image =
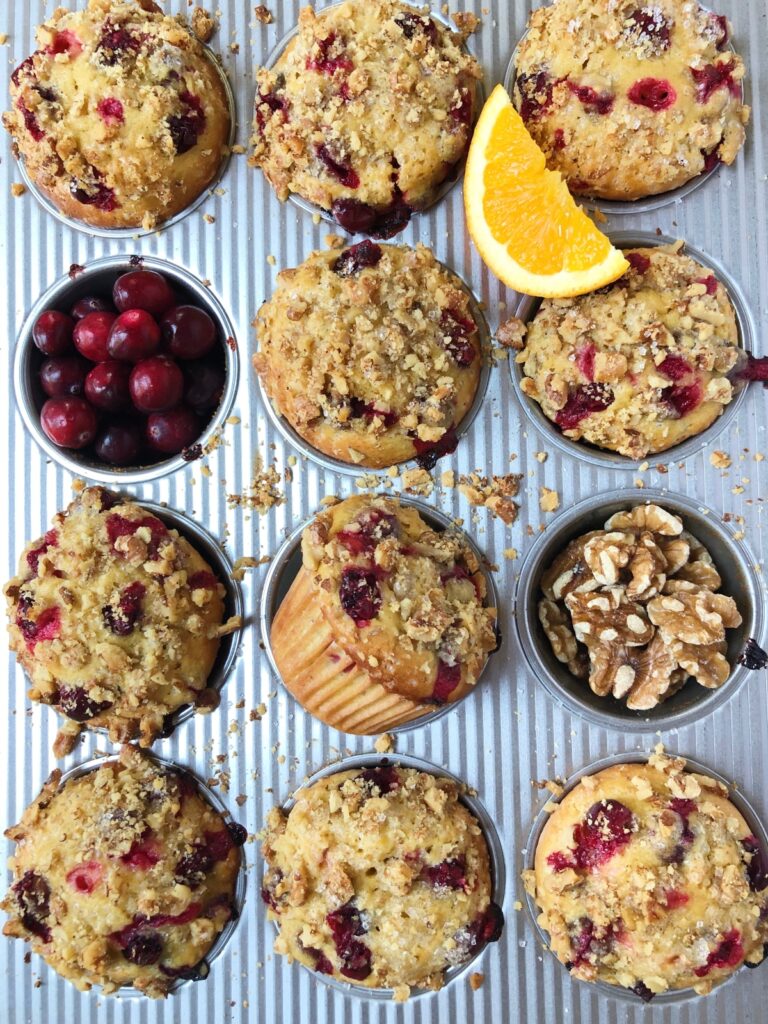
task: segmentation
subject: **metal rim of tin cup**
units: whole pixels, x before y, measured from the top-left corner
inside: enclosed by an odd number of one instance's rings
[[[734,387],[734,396],[715,421],[702,432],[660,452],[652,453],[642,459],[633,459],[615,452],[595,446],[586,441],[567,438],[556,424],[546,416],[537,402],[522,392],[521,385],[524,375],[522,365],[515,360],[513,351],[508,361],[515,395],[533,426],[558,449],[596,467],[637,472],[639,467],[650,460],[678,462],[695,454],[712,442],[731,425],[745,401],[749,382]],[[718,281],[726,290],[735,313],[739,348],[749,353],[754,350],[758,335],[756,324],[752,311],[741,287],[721,262],[685,241],[681,252],[714,271]],[[659,247],[673,244],[680,240],[670,236],[645,231],[608,232],[608,236],[613,245],[622,249]],[[533,320],[543,300],[532,296],[522,296],[515,315],[528,325]]]
[[[739,661],[751,637],[760,647],[764,645],[765,621],[762,588],[754,557],[745,544],[734,537],[715,512],[692,498],[658,489],[632,488],[600,493],[579,502],[556,518],[535,542],[523,563],[514,600],[514,614],[519,644],[531,672],[557,704],[602,727],[637,733],[658,732],[688,725],[719,709],[736,694],[752,671]],[[732,670],[727,680],[717,689],[707,689],[690,678],[681,690],[649,711],[634,711],[612,696],[597,697],[586,682],[575,677],[557,659],[538,619],[538,603],[542,593],[540,583],[543,573],[571,540],[599,527],[614,513],[649,503],[656,504],[683,518],[684,527],[707,548],[723,581],[720,592],[733,597],[743,618],[742,626],[729,630],[727,657]]]
[[[435,189],[433,200],[425,206],[412,210],[412,218],[433,209],[444,199],[463,178],[469,146],[468,142],[465,153],[456,166],[455,170]],[[350,234],[339,224],[330,211],[310,201],[295,193],[290,192],[287,201],[297,208],[313,217],[318,216],[325,222],[340,230]],[[264,62],[258,66],[271,70],[283,54],[288,45],[299,33],[299,27],[297,23],[281,37],[270,52]],[[442,26],[454,32],[458,31],[456,24],[441,12],[432,9],[426,10],[420,8],[410,0],[401,0],[404,4],[413,8],[415,13],[426,15]],[[476,107],[472,125],[474,129],[486,98],[484,80],[478,80],[476,84]],[[337,1],[315,9],[319,18],[329,11],[342,6],[347,0],[335,0]],[[461,47],[466,53],[470,52],[465,42]],[[361,237],[369,237],[368,232],[361,232]],[[401,231],[392,237],[396,238],[402,235]]]
[[[605,757],[587,765],[567,778],[562,791],[557,797],[548,796],[549,811],[543,806],[534,818],[523,853],[523,870],[534,870],[535,854],[543,830],[552,813],[551,803],[557,804],[585,778],[615,765],[648,763],[651,754],[642,751],[630,751]],[[740,968],[706,995],[699,995],[692,988],[678,989],[656,994],[650,1004],[646,1004],[630,990],[603,981],[589,982],[571,978],[582,986],[581,991],[595,991],[603,996],[630,1003],[637,1007],[650,1006],[663,1006],[707,998],[733,982],[746,966],[742,964]],[[712,778],[726,786],[729,800],[737,807],[758,840],[763,851],[768,854],[768,833],[757,812],[734,783],[700,762],[684,755],[676,754],[669,756],[682,757],[686,763],[686,770]],[[525,896],[527,914],[541,944],[566,974],[571,975],[551,950],[549,944],[549,933],[538,923],[539,909],[533,896],[526,889]]]
[[[680,186],[662,193],[651,195],[634,200],[611,200],[583,195],[574,195],[575,201],[590,208],[596,208],[607,215],[627,215],[651,212],[681,200],[697,189],[717,173],[723,165],[720,161],[708,170],[703,170],[699,175]],[[512,53],[504,75],[503,85],[511,98],[516,77],[516,63],[519,46],[525,39],[530,31],[527,27]],[[736,50],[729,35],[726,49],[736,56]],[[740,89],[739,102],[744,103],[744,79],[739,82]],[[714,13],[711,9],[699,3],[700,8],[710,13]]]
[[[23,182],[46,212],[64,225],[80,232],[93,236],[111,239],[137,239],[161,232],[174,226],[196,210],[204,203],[222,180],[227,170],[237,135],[237,114],[235,96],[229,79],[219,59],[210,47],[201,43],[223,86],[230,118],[230,130],[219,167],[214,177],[191,203],[170,218],[161,222],[152,228],[144,228],[140,226],[125,228],[107,228],[89,224],[84,221],[64,215],[51,199],[42,192],[28,173],[23,156],[19,155],[17,163]]]
[[[200,962],[210,968],[213,962],[221,956],[235,931],[241,918],[245,901],[247,883],[245,858],[242,847],[235,847],[240,857],[232,900],[234,912],[214,941],[211,947]],[[220,814],[227,824],[238,824],[229,809],[215,792],[192,770],[172,760],[147,751],[141,751],[145,756],[169,771],[191,779],[201,797]],[[93,756],[62,773],[58,789],[62,789],[69,781],[79,778],[108,764],[119,761],[119,754]],[[121,998],[147,999],[146,995],[131,985],[123,985],[117,991]],[[194,979],[177,979],[169,991],[174,993],[190,984],[208,979],[209,974],[205,973]]]
[[[65,274],[43,292],[24,321],[16,342],[13,372],[16,402],[27,430],[42,450],[55,462],[72,473],[109,486],[143,483],[160,478],[188,465],[182,454],[167,457],[155,463],[136,467],[112,467],[76,450],[60,448],[46,436],[40,422],[40,410],[46,397],[39,385],[36,374],[46,357],[38,351],[32,339],[32,331],[37,318],[47,309],[69,309],[77,300],[90,293],[102,292],[111,296],[114,281],[123,273],[138,269],[154,270],[163,275],[182,299],[202,308],[214,320],[222,349],[225,374],[224,390],[218,406],[195,443],[203,447],[223,425],[234,402],[238,385],[240,366],[234,326],[218,297],[188,269],[155,256],[136,256],[121,254],[93,260],[73,275]]]
[[[276,409],[263,384],[260,375],[256,373],[262,403],[272,424],[285,440],[303,456],[328,471],[354,477],[371,474],[382,477],[388,476],[389,467],[368,467],[363,463],[357,464],[343,461],[322,452],[301,436],[285,417]],[[436,260],[439,266],[458,281],[468,296],[471,315],[478,329],[481,365],[477,388],[472,402],[464,416],[454,429],[458,444],[471,428],[485,400],[489,386],[492,366],[492,334],[479,302],[469,284],[457,273],[441,261]],[[415,455],[408,460],[395,464],[401,472],[421,465]]]
[[[275,660],[271,642],[271,628],[276,613],[302,565],[301,540],[303,532],[316,518],[316,512],[290,532],[274,557],[266,574],[260,599],[259,622],[262,644],[272,671],[296,706],[315,720],[320,721],[295,698],[284,682]],[[414,509],[431,528],[439,532],[449,529],[460,532],[464,540],[477,557],[487,588],[485,607],[496,607],[496,630],[498,641],[497,647],[488,656],[474,685],[457,701],[445,703],[436,710],[399,725],[388,727],[386,732],[394,734],[413,730],[432,723],[459,706],[478,689],[491,661],[503,647],[504,639],[500,624],[499,594],[491,571],[483,554],[466,532],[458,528],[450,517],[434,508],[416,500],[397,495],[400,504]],[[336,729],[344,735],[374,735],[370,734],[348,734]],[[388,495],[371,495],[372,499]]]
[[[478,797],[472,793],[466,783],[447,769],[439,767],[432,762],[410,755],[393,753],[389,755],[373,754],[352,755],[325,766],[310,775],[281,806],[282,811],[289,812],[296,803],[297,796],[322,779],[356,768],[362,769],[383,766],[410,768],[453,781],[459,789],[459,802],[469,810],[480,826],[488,850],[491,885],[491,900],[503,910],[506,884],[506,870],[504,850],[495,823]],[[371,988],[324,975],[301,964],[313,977],[340,993],[374,1001],[392,1001],[395,990]],[[408,1003],[431,996],[437,996],[453,982],[465,974],[472,964],[488,949],[496,944],[487,942],[479,947],[467,961],[445,971],[443,988],[435,991],[413,987]],[[279,934],[279,923],[273,921],[274,928]],[[498,941],[503,941],[506,924]]]

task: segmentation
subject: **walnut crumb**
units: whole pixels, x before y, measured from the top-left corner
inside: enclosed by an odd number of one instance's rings
[[[191,17],[191,23],[194,34],[201,42],[206,43],[211,39],[216,27],[214,18],[206,11],[200,7],[196,7],[193,11]]]
[[[271,24],[274,20],[271,12],[265,5],[261,4],[254,8],[254,15],[257,21],[265,25]]]
[[[527,326],[523,321],[516,317],[512,317],[500,325],[496,333],[496,339],[502,346],[518,350],[522,350],[524,343],[524,339],[527,332]]]
[[[535,453],[536,460],[540,463],[546,462],[549,454],[543,451],[539,451]]]
[[[503,558],[510,560],[514,560],[518,558],[518,553],[517,548],[511,547],[503,549]]]
[[[541,485],[540,490],[540,498],[539,502],[541,510],[545,512],[555,512],[560,506],[560,500],[557,491]]]
[[[730,467],[732,463],[731,457],[725,452],[721,450],[715,450],[710,455],[709,461],[713,467],[720,469],[726,469]]]
[[[333,233],[330,233],[324,236],[325,245],[332,249],[339,249],[343,248],[345,241],[343,237]]]
[[[21,183],[15,182],[11,184],[11,192],[13,197],[17,198],[23,195],[27,190],[25,185]]]
[[[0,45],[5,45],[8,41],[9,39],[9,35],[5,33],[0,33]]]
[[[487,478],[475,472],[468,475],[460,475],[458,489],[473,507],[486,507],[507,525],[511,525],[517,519],[518,505],[510,499],[517,495],[521,478],[519,474],[509,474]]]
[[[419,468],[404,471],[401,476],[403,487],[406,492],[416,494],[427,497],[431,495],[434,487],[434,481],[430,474],[424,469]]]
[[[375,740],[374,749],[379,753],[386,753],[392,751],[394,748],[394,741],[392,736],[388,733],[384,733]]]
[[[215,218],[213,215],[209,214],[204,214],[203,217],[204,221],[209,224],[214,224],[215,222]]]
[[[465,37],[474,33],[481,24],[481,19],[474,13],[467,11],[458,11],[452,14],[454,22]]]
[[[474,992],[481,988],[484,982],[485,978],[484,974],[480,972],[473,972],[470,976],[469,980],[470,986]]]

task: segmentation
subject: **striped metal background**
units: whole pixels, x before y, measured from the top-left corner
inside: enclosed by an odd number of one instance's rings
[[[766,1019],[767,969],[742,972],[738,979],[707,999],[647,1008],[598,994],[571,978],[538,944],[526,912],[514,912],[522,845],[543,798],[529,780],[570,772],[606,754],[644,748],[652,741],[587,725],[556,706],[523,668],[512,638],[510,610],[519,563],[503,559],[505,547],[525,553],[539,528],[552,518],[539,511],[539,485],[558,489],[564,506],[584,495],[632,486],[633,474],[596,469],[553,452],[543,465],[533,455],[545,446],[527,425],[504,365],[494,369],[486,404],[449,464],[459,472],[524,473],[521,516],[512,529],[470,510],[455,491],[436,492],[431,500],[448,513],[463,516],[475,539],[497,565],[507,644],[478,691],[433,724],[399,735],[398,749],[447,767],[474,786],[496,823],[507,855],[506,933],[478,962],[486,984],[473,994],[465,979],[402,1007],[334,992],[307,972],[272,956],[273,935],[257,897],[260,863],[257,844],[246,846],[249,873],[245,912],[231,942],[205,983],[190,984],[164,1003],[79,993],[34,958],[25,964],[23,943],[0,940],[0,1016],[7,1021],[106,1024],[273,1022],[356,1024],[497,1021],[686,1024],[756,1024]],[[251,321],[281,267],[295,265],[321,243],[327,229],[290,205],[280,206],[242,156],[234,158],[223,184],[226,191],[166,232],[136,241],[95,239],[56,223],[28,196],[11,200],[10,184],[18,179],[7,138],[0,140],[0,330],[7,370],[0,381],[0,451],[5,451],[0,565],[9,576],[24,542],[43,533],[53,514],[72,499],[72,477],[46,460],[22,428],[9,384],[14,339],[27,311],[43,290],[75,264],[112,252],[156,254],[180,263],[210,281],[237,325],[243,374],[235,409],[241,425],[226,428],[226,444],[210,457],[211,477],[203,477],[198,463],[133,493],[188,512],[225,541],[232,556],[274,554],[287,530],[307,516],[325,494],[347,495],[356,487],[352,478],[324,472],[300,458],[282,505],[264,516],[227,508],[226,493],[240,493],[251,479],[256,455],[284,470],[289,452],[266,418],[246,362],[253,345]],[[284,799],[299,780],[341,751],[366,752],[370,742],[336,733],[309,719],[271,676],[252,623],[220,710],[186,723],[157,750],[209,777],[222,767],[232,773],[227,803],[254,833],[272,802]],[[750,71],[747,90],[754,112],[745,153],[690,197],[649,214],[614,219],[615,228],[662,229],[720,257],[742,283],[762,330],[768,322],[768,185],[765,142],[768,33],[766,2],[722,2]],[[711,469],[707,451],[662,475],[652,469],[644,475],[647,483],[694,495],[720,511],[745,516],[748,542],[763,565],[762,515],[767,463],[754,462],[754,452],[768,451],[766,393],[755,388],[735,426],[716,443],[730,452],[734,465],[726,475]],[[735,780],[768,818],[767,692],[764,672],[712,717],[662,738],[670,749],[692,755]],[[54,765],[50,750],[57,724],[53,712],[27,703],[23,675],[9,656],[4,680],[10,714],[0,716],[0,749],[7,752],[8,773],[0,819],[4,825],[16,820]],[[218,0],[222,24],[214,45],[223,52],[240,108],[239,142],[247,144],[253,90],[252,71],[298,16],[296,0],[267,0],[276,20],[267,28],[253,20],[253,0]],[[513,310],[516,298],[488,275],[470,244],[462,221],[460,185],[432,212],[413,221],[402,239],[429,244],[483,295],[492,327],[498,323],[500,301]],[[514,44],[525,27],[529,5],[518,0],[480,0],[454,5],[490,9],[471,45],[486,67],[486,88],[502,78]],[[33,49],[33,30],[56,5],[38,0],[5,0],[0,6],[0,31],[11,38],[0,50],[9,71]],[[264,568],[248,572],[243,589],[251,621],[256,615]],[[107,744],[91,738],[64,765],[69,766]],[[268,709],[263,721],[249,721],[249,711],[263,701]],[[185,0],[169,0],[170,11],[186,10]],[[238,811],[236,795],[248,795]]]

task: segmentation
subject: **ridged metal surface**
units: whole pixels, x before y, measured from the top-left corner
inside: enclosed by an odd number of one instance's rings
[[[0,1014],[8,1021],[101,1024],[280,1022],[303,1024],[445,1024],[475,1020],[620,1024],[755,1024],[765,1021],[768,968],[744,972],[714,995],[674,1006],[635,1006],[576,983],[541,947],[525,911],[514,911],[524,842],[543,797],[530,781],[572,772],[608,754],[649,748],[652,739],[592,726],[556,705],[526,671],[514,646],[510,611],[519,561],[504,560],[504,548],[526,552],[542,525],[554,518],[539,512],[539,485],[557,489],[564,506],[588,494],[630,487],[636,474],[599,469],[553,450],[543,465],[533,455],[546,447],[518,406],[506,366],[494,368],[486,403],[448,465],[460,472],[523,473],[520,520],[512,529],[471,510],[455,491],[436,491],[431,500],[443,510],[464,517],[467,527],[498,569],[506,643],[477,692],[435,723],[400,734],[397,749],[446,767],[475,787],[498,828],[506,858],[506,932],[477,962],[486,983],[474,993],[465,979],[402,1007],[337,993],[271,953],[274,935],[257,897],[261,864],[256,843],[245,847],[249,871],[245,910],[231,942],[205,982],[190,984],[165,1002],[79,993],[34,957],[26,965],[21,941],[0,940]],[[253,346],[252,320],[281,267],[297,265],[329,231],[289,205],[281,206],[241,155],[233,160],[222,184],[226,190],[168,231],[136,241],[97,239],[59,225],[28,196],[11,200],[10,182],[18,181],[7,138],[0,143],[0,327],[6,370],[0,382],[0,451],[6,451],[1,566],[8,577],[26,540],[41,535],[54,513],[71,501],[73,476],[49,463],[24,430],[10,390],[13,340],[33,302],[71,265],[116,252],[158,254],[208,278],[235,322],[243,372],[234,410],[242,422],[225,430],[226,443],[210,457],[210,478],[195,464],[159,481],[129,489],[139,498],[164,501],[196,518],[225,542],[232,556],[273,554],[286,533],[326,495],[353,493],[354,479],[324,471],[299,458],[282,505],[263,516],[227,507],[226,495],[244,491],[258,454],[284,471],[290,451],[265,415],[247,360]],[[222,767],[232,773],[226,803],[253,833],[262,826],[267,808],[339,751],[367,752],[372,743],[323,728],[294,704],[271,674],[253,622],[265,569],[249,571],[242,587],[251,624],[219,711],[188,721],[156,750],[208,778]],[[723,169],[690,197],[648,214],[618,217],[608,226],[676,234],[721,259],[741,283],[763,334],[768,320],[768,244],[765,75],[768,34],[765,2],[719,4],[734,23],[736,43],[750,70],[746,94],[754,109],[745,150],[731,169]],[[744,516],[748,543],[763,566],[762,505],[768,463],[754,462],[755,452],[768,452],[766,394],[754,388],[734,426],[715,443],[730,452],[734,464],[726,475],[710,468],[707,449],[663,474],[651,469],[645,482],[697,497],[719,511]],[[669,749],[689,754],[737,781],[764,819],[768,818],[767,676],[760,672],[721,709],[696,725],[660,736]],[[24,677],[10,656],[6,659],[7,715],[0,716],[0,742],[9,764],[0,822],[15,822],[53,767],[54,713],[27,703]],[[297,18],[296,0],[269,0],[276,20],[269,28],[255,22],[251,0],[218,0],[222,26],[213,44],[223,53],[239,104],[238,142],[247,144],[253,92],[252,70]],[[485,298],[492,328],[499,322],[499,301],[513,311],[517,301],[483,267],[465,232],[459,186],[430,213],[414,220],[402,240],[429,244]],[[486,89],[502,78],[513,46],[526,26],[528,3],[476,0],[458,7],[492,9],[469,44],[486,68]],[[40,0],[10,0],[0,8],[0,33],[8,33],[7,73],[33,49],[33,28],[53,10]],[[106,747],[105,741],[90,736],[64,768]],[[263,701],[269,710],[262,721],[249,721],[249,712]],[[187,10],[184,0],[171,0],[170,11]]]

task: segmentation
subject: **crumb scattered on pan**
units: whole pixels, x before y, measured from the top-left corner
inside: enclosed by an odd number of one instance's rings
[[[441,473],[441,485],[446,488],[455,488],[455,472],[452,470],[446,470]]]
[[[392,736],[388,733],[384,733],[375,740],[374,749],[379,753],[388,753],[394,749],[394,741]]]
[[[214,18],[206,11],[200,7],[195,7],[191,16],[191,23],[193,31],[196,36],[201,42],[206,43],[210,40],[215,30],[216,24]]]
[[[332,249],[339,249],[343,247],[345,243],[345,239],[343,237],[333,233],[329,233],[324,236],[325,245]]]
[[[0,45],[4,45],[8,42],[9,38],[8,34],[4,33],[0,33]]]
[[[539,451],[535,453],[536,460],[540,463],[545,463],[548,457],[548,453],[543,451]]]
[[[271,254],[269,254],[266,258],[266,262],[271,266],[275,266],[277,261],[275,256]]]
[[[241,144],[236,144],[232,147],[231,152],[236,155],[242,155],[246,153],[246,148]]]
[[[204,221],[209,224],[214,224],[216,219],[213,215],[207,213],[203,215]]]
[[[474,972],[470,974],[469,980],[470,986],[474,992],[481,988],[484,982],[485,978],[484,974],[480,972]]]
[[[522,901],[518,900],[515,900],[513,904],[513,908],[514,910],[519,912],[523,909],[523,905]]]
[[[496,333],[496,339],[500,345],[517,350],[522,350],[524,343],[524,339],[527,332],[527,326],[523,321],[516,317],[512,317],[500,325]]]
[[[244,556],[239,558],[235,561],[232,573],[232,577],[239,581],[244,579],[246,570],[256,568],[271,561],[272,556],[266,555],[258,559],[250,556]]]
[[[471,12],[463,11],[457,11],[452,14],[453,20],[461,32],[466,36],[473,34],[481,24],[481,20],[478,16]]]
[[[274,20],[271,12],[265,5],[261,4],[254,8],[254,14],[257,21],[265,25],[271,24]]]
[[[266,704],[262,703],[249,712],[249,721],[261,721],[267,712]]]
[[[257,456],[254,467],[254,477],[242,494],[233,494],[227,495],[227,502],[230,509],[235,507],[253,509],[263,514],[276,505],[282,504],[285,499],[279,488],[281,477],[275,466],[264,467],[261,457]]]
[[[406,492],[416,494],[427,497],[431,495],[434,488],[434,482],[432,477],[425,469],[419,468],[407,470],[402,473],[401,478],[403,488]]]
[[[732,463],[731,457],[725,452],[721,450],[714,450],[710,455],[709,460],[712,466],[718,469],[726,469],[730,467]]]
[[[548,513],[556,511],[560,506],[560,500],[557,491],[541,485],[540,490],[540,497],[539,502],[541,510]]]
[[[518,552],[516,548],[511,547],[503,550],[503,557],[508,560],[515,560],[518,556]]]
[[[511,525],[517,519],[518,505],[510,499],[518,495],[521,476],[517,474],[510,474],[488,477],[482,476],[478,473],[460,476],[458,489],[473,507],[486,507],[507,525]]]
[[[11,184],[11,192],[14,198],[17,198],[23,195],[27,190],[25,185],[21,183],[15,182]]]

